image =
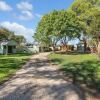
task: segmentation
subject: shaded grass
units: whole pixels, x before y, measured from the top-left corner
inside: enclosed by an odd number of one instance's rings
[[[73,83],[80,84],[84,84],[90,88],[93,88],[99,91],[100,91],[100,62],[98,58],[97,59],[96,55],[88,54],[75,54],[77,55],[69,54],[70,55],[62,54],[53,54],[55,53],[51,54],[50,53],[49,57],[53,63],[54,64],[60,65],[59,66],[59,68],[65,72],[66,76],[72,79],[73,81]]]
[[[17,71],[15,70],[19,70],[17,69],[21,68],[22,65],[26,63],[26,61],[30,58],[30,54],[15,54],[13,55],[0,55],[0,83],[3,83],[5,81]]]

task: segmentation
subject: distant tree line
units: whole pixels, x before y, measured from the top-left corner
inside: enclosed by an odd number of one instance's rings
[[[15,40],[13,41],[17,42],[18,45],[22,44],[20,43],[25,43],[26,41],[25,37],[21,35],[15,35],[15,33],[11,31],[7,30],[9,29],[4,28],[0,28],[0,41],[7,40]]]

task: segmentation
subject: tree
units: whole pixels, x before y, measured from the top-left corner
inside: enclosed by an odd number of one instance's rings
[[[21,35],[14,35],[16,36],[12,37],[12,40],[16,41],[19,46],[21,43],[25,43],[26,41],[25,37]]]
[[[9,31],[9,30],[4,28],[0,28],[0,40],[9,40],[10,39],[14,36],[14,32]]]
[[[12,40],[16,41],[20,46],[21,43],[25,43],[26,41],[25,37],[20,35],[15,35],[15,33],[11,31],[9,31],[9,30],[4,28],[0,28],[0,38],[1,42],[3,40]]]
[[[100,21],[97,22],[97,19],[99,20],[100,18],[99,19],[100,11],[100,7],[99,9],[100,1],[100,0],[75,0],[75,1],[70,8],[70,9],[76,13],[78,18],[79,18],[80,21],[84,24],[83,33],[84,35],[83,40],[85,45],[84,47],[85,49],[83,50],[86,50],[86,38],[84,38],[85,37],[89,35],[90,37],[92,35],[94,38],[94,33],[97,33],[97,29],[99,33],[100,32],[99,27],[99,26],[98,26],[99,24],[100,25]],[[97,24],[98,22],[98,24],[97,26]]]
[[[92,41],[93,39],[95,44],[93,45],[95,45],[97,49],[97,52],[100,56],[100,8],[97,7],[92,9],[91,10],[88,18],[91,18],[91,22],[87,27],[87,33],[88,31],[89,35],[92,35]],[[91,12],[92,12],[92,13],[91,14]]]
[[[34,36],[35,39],[40,42],[44,43],[48,45],[52,45],[55,49],[55,47],[58,41],[61,41],[62,44],[66,46],[69,40],[70,40],[76,37],[80,37],[80,34],[82,26],[78,20],[78,18],[77,18],[75,13],[70,10],[68,11],[62,10],[60,11],[54,11],[50,13],[45,15],[42,19],[38,25],[36,32]]]
[[[72,38],[80,37],[81,28],[82,28],[79,21],[78,22],[78,18],[77,18],[75,13],[70,10],[68,11],[62,10],[58,12],[60,13],[59,14],[57,19],[54,24],[55,27],[54,28],[58,33],[62,44],[66,46],[69,40],[74,39]]]
[[[58,15],[58,11],[54,11],[50,13],[43,16],[39,24],[38,25],[36,32],[34,36],[35,40],[39,42],[41,44],[48,46],[53,46],[55,49],[55,46],[57,43],[59,39],[57,33],[54,29],[54,23]]]

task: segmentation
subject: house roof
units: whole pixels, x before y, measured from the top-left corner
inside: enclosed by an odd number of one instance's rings
[[[0,41],[0,45],[7,45],[12,46],[16,46],[18,44],[14,41]]]

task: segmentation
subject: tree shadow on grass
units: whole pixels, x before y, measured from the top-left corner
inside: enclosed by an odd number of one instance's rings
[[[8,100],[9,97],[9,100],[34,100],[32,99],[38,100],[44,100],[45,96],[49,96],[47,95],[51,96],[49,97],[53,96],[53,99],[51,100],[65,100],[65,96],[67,96],[66,92],[70,94],[71,98],[73,95],[71,91],[74,91],[79,95],[80,99],[81,100],[86,100],[84,93],[82,92],[80,97],[80,92],[71,84],[63,83],[56,85],[58,84],[45,84],[45,81],[44,84],[39,86],[39,85],[33,83],[33,82],[29,84],[25,84],[26,82],[21,85],[21,82],[19,87],[19,84],[16,89],[12,92],[7,95],[8,94],[4,94],[6,95],[4,99],[2,100]],[[67,76],[73,79],[73,83],[81,85],[82,83],[87,84],[88,87],[93,86],[95,83],[96,82],[98,83],[99,82],[96,78],[95,72],[97,72],[97,66],[99,66],[100,64],[98,61],[84,61],[86,62],[76,63],[70,63],[63,65],[62,71],[63,70],[66,74]],[[49,64],[50,60],[42,59],[34,59],[36,60],[31,60],[28,64],[27,66],[26,64],[25,71],[27,71],[23,74],[22,72],[22,75],[18,75],[18,77],[13,77],[18,79],[20,79],[18,78],[28,80],[32,74],[32,78],[34,82],[34,78],[39,79],[37,78],[42,79],[42,78],[44,79],[53,80],[57,81],[62,79],[63,78],[59,74],[57,70],[53,70],[47,69],[47,68]],[[60,59],[56,58],[58,59],[54,59],[52,60],[58,63],[60,63],[64,60],[62,59]],[[42,94],[39,92],[41,89],[41,92],[44,88],[46,92]],[[92,85],[91,83],[93,80],[94,84]],[[11,87],[13,87],[12,85],[11,83]],[[12,81],[14,80],[13,78]],[[17,84],[12,84],[15,85]],[[93,79],[92,77],[93,75]],[[91,78],[88,78],[89,77]],[[43,96],[43,99],[42,98]]]
[[[19,53],[14,55],[18,56],[29,56],[33,54],[30,53]]]
[[[12,76],[15,72],[17,70],[22,67],[21,66],[21,65],[25,64],[28,59],[21,59],[11,58],[7,59],[9,58],[2,58],[4,59],[0,59],[0,83],[1,85],[4,81],[8,80],[8,77]]]
[[[95,91],[96,92],[88,91],[91,93],[95,95],[100,92],[100,76],[97,74],[100,74],[99,69],[100,71],[100,61],[83,61],[85,62],[70,63],[63,65],[61,66],[64,66],[60,69],[64,71],[66,75],[72,79],[74,84],[81,85],[81,86],[84,85],[90,90],[91,89]]]
[[[55,52],[56,54],[69,55],[79,55],[82,54],[80,55],[85,54],[91,54],[88,52],[84,52],[86,53],[82,52],[72,51],[68,51],[64,52]]]
[[[85,61],[83,62],[72,63],[74,62],[70,63],[68,63],[64,65],[63,64],[60,68],[60,70],[64,71],[65,75],[66,75],[67,79],[69,79],[68,81],[72,80],[74,85],[75,85],[81,89],[83,92],[84,90],[86,94],[87,93],[96,97],[96,98],[100,98],[99,94],[100,90],[100,76],[98,75],[96,75],[100,73],[99,70],[100,62],[98,61]],[[54,58],[54,59],[47,61],[44,62],[42,59],[42,61],[38,59],[36,60],[40,63],[37,64],[41,63],[45,63],[46,65],[46,62],[53,62],[54,65],[58,65],[62,63],[63,61],[63,59],[61,58]],[[55,75],[52,71],[52,75],[50,75],[50,77],[47,78],[53,77],[51,78],[56,78],[51,76],[53,75]],[[46,73],[50,73],[48,72],[50,71],[46,72]],[[43,75],[44,74],[40,75],[43,76]],[[39,73],[41,73],[40,71]],[[99,78],[97,77],[99,76]],[[41,67],[41,64],[40,65]],[[57,76],[56,77],[57,79]]]
[[[28,62],[29,63],[24,66],[25,73],[21,73],[11,79],[7,84],[9,84],[10,88],[8,93],[3,92],[4,94],[4,98],[2,95],[0,100],[32,100],[64,100],[68,99],[69,100],[73,100],[70,98],[74,98],[74,100],[86,100],[86,97],[83,91],[82,91],[71,83],[68,82],[68,84],[64,79],[63,81],[63,77],[57,69],[53,70],[50,70],[50,68],[47,68],[51,65],[50,64],[51,61],[47,59],[35,59]],[[25,82],[19,82],[16,84],[17,83],[12,81],[17,80],[21,80],[21,79],[23,80],[24,78]],[[52,60],[57,62],[57,61],[61,62],[61,60],[56,59]],[[12,91],[10,91],[11,87],[12,89],[13,87],[17,87]],[[1,88],[2,91],[6,85],[3,85]],[[31,78],[32,78],[32,81],[26,81]],[[38,83],[38,79],[42,81]],[[52,83],[50,82],[51,80],[52,82]],[[41,83],[43,84],[40,84]],[[77,99],[78,98],[80,99]]]
[[[58,65],[59,64],[63,61],[62,57],[61,59],[59,58],[55,58],[49,61],[54,63],[52,64],[54,65]]]

